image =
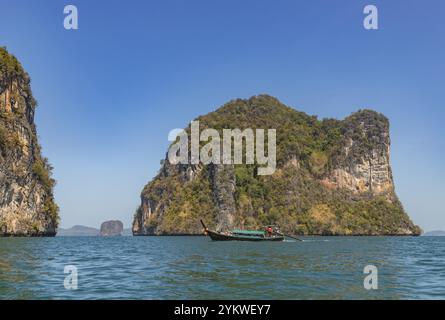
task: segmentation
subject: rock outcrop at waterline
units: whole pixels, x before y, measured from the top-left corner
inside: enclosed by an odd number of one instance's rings
[[[100,231],[100,236],[121,236],[123,231],[123,224],[121,221],[117,220],[109,220],[111,221],[106,221],[101,224]]]
[[[245,100],[233,100],[217,110],[199,118],[202,128],[213,128],[218,130],[238,128],[242,130],[248,128],[277,129],[277,169],[272,175],[264,176],[257,175],[258,164],[250,165],[172,165],[166,157],[157,176],[145,186],[141,194],[141,204],[134,216],[133,235],[198,234],[203,231],[198,219],[203,218],[211,228],[228,229],[236,226],[255,229],[267,224],[278,224],[284,232],[294,234],[331,235],[417,235],[422,232],[408,217],[395,193],[390,161],[389,120],[381,114],[370,110],[359,110],[343,120],[327,119],[321,120],[286,106],[273,97],[262,95]],[[185,130],[190,136],[190,126]]]
[[[36,103],[32,95],[29,77],[15,57],[9,54],[5,48],[0,48],[0,236],[55,236],[58,220],[58,208],[54,201],[53,192],[54,181],[51,177],[51,167],[47,159],[42,157],[37,139],[36,128],[34,122],[34,114]]]

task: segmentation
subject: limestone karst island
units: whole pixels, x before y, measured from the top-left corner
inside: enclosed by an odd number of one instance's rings
[[[0,236],[55,236],[58,223],[58,207],[55,202],[53,194],[54,180],[51,176],[51,166],[46,158],[42,156],[34,122],[34,114],[37,104],[33,97],[30,85],[30,77],[24,70],[19,61],[4,48],[0,48]]]
[[[260,94],[247,100],[233,100],[217,110],[197,119],[202,127],[220,130],[230,128],[276,128],[277,170],[270,176],[257,176],[257,165],[204,165],[170,164],[166,156],[158,175],[145,186],[141,194],[141,204],[134,216],[133,235],[174,235],[202,233],[201,218],[212,228],[235,228],[258,229],[265,225],[276,224],[286,233],[304,235],[418,235],[422,232],[409,218],[396,194],[390,164],[390,140],[388,119],[383,115],[371,110],[359,110],[343,120],[327,119],[321,120],[289,107],[272,97]],[[190,135],[190,126],[186,130]]]
[[[221,131],[228,128],[266,128],[276,129],[277,167],[272,175],[257,175],[258,164],[241,165],[191,164],[172,165],[166,157],[157,176],[144,187],[141,196],[141,204],[134,216],[133,235],[185,235],[202,233],[201,218],[212,228],[223,225],[228,228],[256,229],[269,224],[279,225],[284,233],[299,235],[418,235],[422,231],[409,218],[396,194],[390,164],[390,146],[389,121],[385,116],[371,110],[359,110],[343,120],[327,119],[321,120],[290,108],[271,96],[259,95],[246,100],[233,100],[215,111],[198,118],[202,127]],[[4,48],[0,48],[0,236],[53,236],[57,233],[58,209],[53,194],[54,180],[51,176],[51,164],[41,153],[34,121],[34,114],[37,104],[32,95],[29,76],[16,58]],[[190,127],[185,130],[190,134]]]

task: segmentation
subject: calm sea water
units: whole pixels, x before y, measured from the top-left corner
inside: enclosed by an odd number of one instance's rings
[[[111,238],[89,237],[58,237],[54,238],[0,238],[0,298],[5,299],[261,299],[445,299],[445,237],[306,237],[304,242],[259,243],[239,242],[212,242],[206,237],[117,237]],[[365,290],[363,268],[370,263],[378,268],[378,290]],[[78,268],[78,290],[68,290],[64,288],[64,268],[68,264]]]

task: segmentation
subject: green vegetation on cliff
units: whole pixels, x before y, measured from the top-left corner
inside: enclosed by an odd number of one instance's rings
[[[22,91],[23,96],[25,96],[27,104],[32,108],[35,108],[37,104],[36,100],[33,97],[30,85],[31,80],[27,72],[23,68],[21,64],[15,56],[10,54],[5,47],[0,47],[0,93],[4,91],[12,86],[14,82],[20,83],[20,88]],[[2,103],[6,104],[7,100]]]
[[[211,166],[172,165],[166,160],[158,175],[144,189],[141,194],[142,204],[136,213],[133,230],[135,234],[172,234],[201,232],[198,219],[203,217],[210,226],[215,227],[221,210],[230,210],[234,217],[233,226],[248,228],[258,228],[267,224],[278,224],[285,232],[297,234],[351,235],[366,234],[418,234],[421,230],[412,223],[395,194],[389,162],[389,121],[382,115],[372,110],[361,110],[343,120],[327,119],[321,120],[286,106],[273,97],[262,95],[246,100],[237,99],[206,115],[198,117],[201,129],[212,128],[217,130],[238,128],[242,130],[248,128],[276,129],[277,139],[277,170],[271,176],[257,176],[257,165],[235,165],[233,171],[235,184],[233,194],[234,206],[216,198],[214,193],[225,183],[214,179],[209,173]]]
[[[58,213],[59,209],[54,200],[53,191],[55,181],[52,177],[52,167],[46,158],[42,157],[41,148],[38,142],[36,128],[34,122],[34,113],[37,103],[32,94],[30,83],[30,78],[16,57],[12,55],[4,47],[0,49],[0,193],[4,198],[0,203],[0,219],[1,225],[0,234],[17,235],[54,235],[59,219]]]

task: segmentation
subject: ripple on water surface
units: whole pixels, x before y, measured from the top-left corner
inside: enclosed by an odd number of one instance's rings
[[[304,242],[287,241],[278,243],[214,242],[205,237],[57,237],[53,238],[0,238],[0,298],[9,299],[240,299],[445,299],[445,237],[306,237]],[[363,268],[370,264],[378,266],[379,290],[365,290],[363,286]],[[68,265],[75,265],[78,270],[78,290],[65,290],[63,283],[65,276],[64,267]]]

